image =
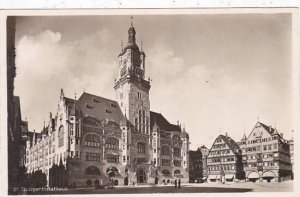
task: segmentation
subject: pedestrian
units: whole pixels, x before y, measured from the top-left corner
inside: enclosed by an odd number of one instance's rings
[[[177,179],[175,179],[175,189],[177,189]]]
[[[179,178],[178,183],[178,187],[180,190],[181,186],[181,180]]]

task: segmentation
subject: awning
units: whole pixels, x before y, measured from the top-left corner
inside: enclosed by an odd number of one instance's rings
[[[210,175],[209,174],[208,179],[220,179],[220,175]]]
[[[248,178],[259,178],[259,174],[256,172],[251,172],[250,174],[249,172]]]
[[[234,175],[232,174],[225,174],[225,179],[233,179]]]
[[[263,173],[263,177],[275,177],[274,173],[270,171],[265,172]]]

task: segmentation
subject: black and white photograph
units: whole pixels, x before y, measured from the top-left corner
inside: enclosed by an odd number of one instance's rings
[[[6,85],[7,113],[5,121],[7,129],[1,133],[6,135],[7,169],[7,192],[11,195],[100,194],[204,193],[294,192],[294,138],[297,131],[299,119],[296,115],[298,79],[296,60],[297,56],[295,42],[296,38],[295,17],[299,17],[298,9],[291,8],[263,9],[245,9],[239,8],[231,11],[191,9],[165,10],[147,9],[125,10],[69,12],[59,14],[35,11],[6,15]]]

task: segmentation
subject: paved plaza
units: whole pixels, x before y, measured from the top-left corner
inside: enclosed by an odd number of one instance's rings
[[[180,189],[176,189],[171,185],[141,186],[120,186],[113,189],[104,189],[84,188],[70,189],[63,191],[54,191],[32,192],[25,192],[21,194],[125,194],[148,193],[212,193],[243,192],[241,193],[248,192],[293,192],[293,181],[283,181],[285,182],[273,183],[265,183],[267,182],[261,183],[262,182],[256,183],[249,182],[239,183],[224,183],[226,184],[216,183],[186,184],[182,185]]]

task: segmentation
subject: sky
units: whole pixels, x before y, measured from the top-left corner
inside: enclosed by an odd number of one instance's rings
[[[191,150],[205,144],[209,149],[215,138],[220,134],[226,133],[236,141],[240,140],[244,133],[248,136],[257,121],[274,126],[288,139],[292,136],[293,125],[292,92],[292,75],[291,14],[212,14],[190,15],[140,15],[134,16],[134,26],[136,30],[137,43],[143,42],[143,49],[146,54],[146,78],[151,77],[150,102],[152,111],[159,112],[175,125],[178,120],[185,127],[190,136]],[[66,96],[73,98],[75,91],[79,97],[84,91],[115,100],[114,81],[118,74],[118,55],[121,49],[121,42],[127,43],[127,32],[130,25],[130,16],[61,16],[17,17],[16,32],[16,58],[17,76],[15,80],[15,95],[20,96],[22,117],[29,122],[29,129],[39,132],[42,128],[44,120],[48,120],[49,112],[55,113],[59,99],[60,89],[63,88]]]

